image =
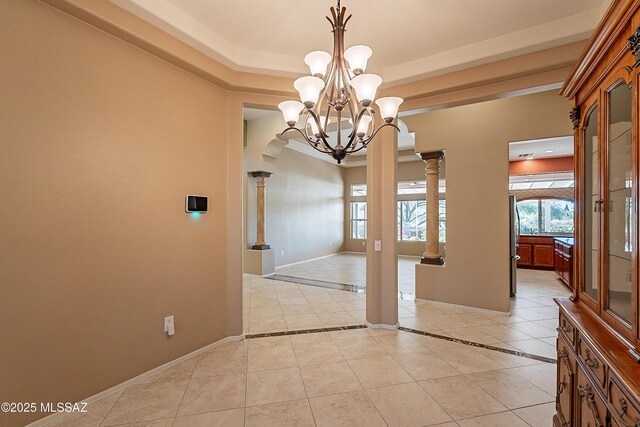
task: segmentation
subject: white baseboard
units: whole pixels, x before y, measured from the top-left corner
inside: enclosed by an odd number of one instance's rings
[[[400,326],[399,322],[394,325],[382,324],[372,324],[369,322],[365,320],[365,324],[368,328],[377,329],[397,330]]]
[[[126,381],[85,399],[78,401],[90,404],[100,400],[112,394],[125,389],[130,386],[154,376],[164,371],[212,349],[228,342],[239,341],[244,340],[244,333],[237,336],[229,336],[194,351],[150,370]],[[68,413],[60,412],[53,414],[27,425],[27,427],[36,427],[45,426],[64,417]]]

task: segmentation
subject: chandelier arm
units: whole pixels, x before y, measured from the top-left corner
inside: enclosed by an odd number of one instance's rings
[[[298,128],[294,127],[290,127],[286,129],[280,134],[283,135],[290,131],[296,131],[301,134],[301,135],[310,146],[317,151],[318,151],[324,154],[331,154],[335,151],[331,150],[327,151],[328,150],[322,150],[317,147],[316,144],[319,144],[320,141],[317,142],[310,139]]]
[[[349,150],[351,146],[353,146],[354,145],[355,137],[357,134],[357,129],[362,117],[367,110],[367,108],[363,108],[359,113],[354,121],[354,124],[352,132],[353,137],[352,138],[350,134],[350,139],[349,143],[345,148],[345,150]]]
[[[322,143],[323,147],[325,148],[325,152],[330,154],[335,153],[336,150],[329,145],[327,139],[328,136],[325,131],[323,127],[317,114],[312,110],[307,110],[312,117],[318,127],[320,137],[319,137],[317,142],[312,143]],[[328,122],[329,115],[327,114],[324,125],[326,126]],[[309,142],[310,140],[308,137],[307,139]],[[330,107],[328,107],[329,112]]]
[[[328,136],[324,130],[322,123],[320,121],[320,117],[311,109],[307,111],[311,116],[315,122],[318,128],[319,132],[319,133],[323,138],[324,141],[324,137],[328,137]],[[325,127],[326,125],[326,120],[328,119],[328,115],[327,114],[327,119],[325,119]],[[319,139],[318,142],[322,142]]]
[[[374,139],[378,132],[382,129],[388,126],[395,128],[399,133],[401,132],[398,126],[392,123],[386,123],[377,128],[375,131],[370,137],[365,140],[363,140],[365,145],[369,144],[370,141]]]
[[[351,13],[344,21],[342,25],[343,29],[347,30],[346,29],[346,26],[349,20],[351,19],[352,15]],[[345,11],[346,13],[346,7],[345,6],[342,10],[344,15]]]

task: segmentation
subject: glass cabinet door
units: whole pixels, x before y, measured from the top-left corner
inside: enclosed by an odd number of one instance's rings
[[[606,219],[608,228],[607,253],[608,278],[607,283],[607,309],[611,311],[630,324],[632,309],[632,247],[635,243],[632,234],[635,227],[633,223],[632,189],[632,151],[631,124],[632,92],[625,82],[621,82],[608,92],[608,105],[607,174],[608,190]]]
[[[598,116],[598,109],[596,105],[589,113],[583,135],[584,160],[583,204],[584,208],[584,270],[583,291],[598,300],[599,261],[600,211],[599,172]]]

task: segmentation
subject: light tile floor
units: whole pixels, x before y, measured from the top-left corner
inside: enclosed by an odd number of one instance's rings
[[[224,344],[90,405],[87,413],[67,415],[49,424],[53,426],[147,426],[151,427],[246,426],[462,426],[549,427],[554,410],[556,366],[536,360],[412,333],[365,328],[361,329],[250,339]],[[551,300],[552,296],[568,294],[550,272],[519,270],[519,297],[512,299],[512,316],[491,313],[471,308],[418,300],[399,300],[401,325],[476,342],[553,357],[557,311]],[[257,333],[360,324],[364,323],[365,295],[266,279],[256,276],[244,275],[245,323],[248,333]],[[314,278],[325,280],[330,278],[319,275]]]
[[[399,300],[399,319],[401,326],[495,346],[555,358],[555,345],[558,310],[551,298],[559,296],[568,296],[570,291],[558,281],[553,271],[518,269],[518,296],[511,299],[511,315],[489,312],[472,308],[423,300],[403,299]],[[250,334],[270,332],[363,324],[365,319],[365,295],[267,279],[245,274],[244,287],[244,317],[245,331]],[[342,283],[363,285],[367,259],[362,254],[340,254],[335,256],[299,264],[277,270],[278,274]],[[406,284],[409,276],[413,282],[416,259],[399,258],[399,280],[406,292],[413,294],[413,289]]]
[[[449,341],[404,332],[364,329],[251,339],[224,344],[140,383],[91,404],[86,414],[72,414],[51,424],[55,426],[152,426],[156,427],[241,426],[459,426],[518,426],[549,427],[554,410],[555,365],[497,352],[489,352]]]
[[[279,274],[353,285],[366,286],[366,256],[363,254],[351,253],[342,253],[333,256],[283,267],[276,267],[276,273]],[[401,293],[415,294],[415,265],[421,261],[419,257],[400,256],[398,259],[398,288]]]

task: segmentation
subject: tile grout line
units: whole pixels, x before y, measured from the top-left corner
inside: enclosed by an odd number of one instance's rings
[[[177,408],[174,416],[172,422],[172,427],[174,423],[175,425],[175,421],[178,416],[179,411],[181,407],[187,392],[192,379],[193,379],[193,374],[195,371],[196,366],[199,359],[200,359],[200,354],[195,361],[195,362],[186,386],[184,390],[183,395]]]

